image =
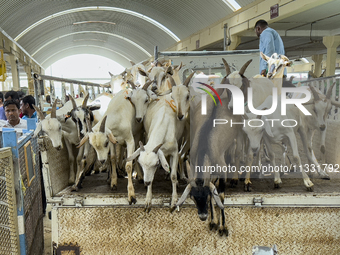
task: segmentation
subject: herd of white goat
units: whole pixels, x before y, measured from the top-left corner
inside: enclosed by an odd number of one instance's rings
[[[106,93],[99,95],[94,101],[90,100],[88,93],[85,98],[72,99],[57,111],[53,104],[51,114],[45,117],[40,110],[36,108],[40,119],[35,135],[41,132],[47,135],[56,149],[62,149],[62,136],[68,151],[70,165],[69,182],[76,191],[81,185],[81,180],[97,160],[109,170],[109,182],[112,189],[117,187],[117,170],[125,163],[125,171],[128,177],[128,204],[136,203],[136,197],[132,179],[134,169],[137,173],[137,178],[147,186],[145,210],[150,211],[152,198],[152,186],[156,170],[161,168],[170,174],[172,188],[171,211],[183,204],[188,195],[194,200],[201,220],[207,220],[209,206],[211,213],[210,227],[216,227],[221,235],[228,235],[223,207],[226,173],[212,174],[208,172],[196,173],[190,169],[189,160],[191,165],[202,165],[208,162],[215,162],[221,165],[234,164],[238,169],[241,163],[241,159],[245,157],[244,165],[252,166],[254,156],[258,157],[261,145],[265,143],[271,164],[275,166],[275,156],[272,149],[272,144],[289,145],[293,153],[293,162],[301,166],[301,160],[297,146],[297,133],[301,137],[306,155],[310,164],[318,165],[312,149],[312,138],[315,130],[321,130],[321,153],[325,154],[325,135],[327,128],[326,119],[332,105],[339,107],[339,103],[331,100],[332,85],[325,95],[310,85],[312,99],[305,105],[313,115],[305,116],[298,108],[293,106],[288,110],[289,118],[298,120],[298,126],[284,129],[267,125],[255,128],[247,127],[225,127],[216,133],[203,124],[210,120],[202,116],[199,98],[190,83],[194,75],[194,71],[182,83],[179,74],[182,65],[172,67],[170,62],[143,63],[135,65],[118,75],[112,75],[111,87],[121,86],[122,90],[114,95]],[[258,75],[249,79],[244,75],[250,60],[238,71],[231,72],[228,63],[222,58],[227,74],[220,83],[235,85],[246,94],[249,88],[253,89],[253,106],[257,109],[266,109],[266,102],[271,98],[273,86],[281,93],[284,68],[291,63],[285,56],[274,54],[270,57],[260,54],[267,61],[270,71],[266,78]],[[260,118],[282,119],[279,109],[269,116],[255,116],[249,113],[239,116],[232,114],[232,94],[228,91],[220,88],[219,92],[224,107],[214,107],[213,102],[206,107],[211,116],[231,119],[238,121]],[[180,199],[177,194],[178,176],[187,180],[188,184]],[[306,173],[302,172],[303,180],[307,190],[312,190],[313,184]],[[205,149],[209,152],[203,157],[198,157],[202,141],[205,140]],[[250,191],[251,183],[249,171],[245,177],[245,190]],[[278,188],[282,182],[279,173],[275,173],[274,184]],[[213,199],[221,210],[218,220],[213,204]],[[239,179],[236,171],[231,180],[231,184],[235,185]],[[326,172],[319,171],[321,177],[330,179]],[[74,158],[72,146],[77,146],[78,152]],[[95,157],[89,157],[90,150],[95,151]],[[190,119],[195,123],[190,129]],[[246,113],[250,104],[245,103]],[[186,160],[186,169],[182,166]]]

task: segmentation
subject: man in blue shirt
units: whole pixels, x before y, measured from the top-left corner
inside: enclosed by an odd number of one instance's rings
[[[0,94],[0,120],[6,120],[5,112],[4,109],[3,105],[4,99],[3,93],[1,91]]]
[[[28,95],[24,97],[21,100],[20,104],[20,108],[24,116],[23,115],[22,119],[35,118],[37,123],[37,113],[34,108],[33,105],[35,105],[35,100],[33,96],[32,95]]]
[[[255,29],[256,35],[260,38],[260,42],[259,46],[260,52],[261,52],[270,57],[273,53],[276,53],[281,55],[285,55],[285,52],[283,42],[279,34],[273,29],[269,27],[268,28],[268,23],[264,20],[258,20],[255,25]],[[268,69],[267,62],[265,61],[260,57],[260,74],[266,76]],[[286,68],[283,75],[287,74]]]

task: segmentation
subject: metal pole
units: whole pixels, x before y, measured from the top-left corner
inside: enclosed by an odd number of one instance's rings
[[[38,75],[36,74],[33,75],[34,81],[34,95],[36,103],[37,106],[41,109],[40,101],[39,92],[39,84]]]
[[[154,61],[158,60],[158,46],[155,46],[154,49]]]
[[[224,41],[223,48],[225,52],[227,49],[227,45],[228,47],[227,43],[228,45],[227,38],[228,40],[227,35],[227,31],[228,25],[226,24],[228,23],[224,24]]]

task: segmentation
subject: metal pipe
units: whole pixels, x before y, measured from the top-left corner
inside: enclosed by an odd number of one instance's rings
[[[93,83],[89,82],[85,82],[76,80],[62,78],[50,76],[44,75],[42,75],[35,73],[34,76],[36,79],[43,80],[50,80],[63,82],[67,83],[71,83],[81,85],[86,85],[90,86],[101,87],[101,84]]]
[[[161,52],[159,52],[159,55],[166,56],[202,56],[221,55],[229,55],[248,54],[259,53],[259,50],[235,50],[231,51],[183,51],[179,52],[175,51]]]

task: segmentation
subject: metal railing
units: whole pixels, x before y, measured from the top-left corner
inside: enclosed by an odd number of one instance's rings
[[[22,130],[23,135],[18,137],[17,131],[13,129],[2,129],[1,133],[3,147],[7,147],[11,150],[13,166],[12,171],[14,174],[14,178],[13,185],[15,189],[15,196],[12,196],[12,202],[17,204],[17,209],[16,213],[17,217],[17,224],[19,231],[20,254],[38,254],[42,254],[44,245],[43,232],[43,213],[42,196],[41,173],[39,154],[39,148],[37,138],[33,138],[34,131]],[[2,164],[2,167],[8,167],[8,164]],[[18,252],[9,254],[19,254]]]
[[[66,99],[66,95],[69,94],[73,97],[75,97],[75,85],[78,85],[77,94],[81,95],[81,90],[85,90],[85,93],[89,93],[92,100],[99,94],[109,90],[109,89],[106,85],[95,83],[89,82],[85,82],[77,80],[67,79],[63,78],[44,75],[38,74],[36,73],[32,76],[34,77],[35,91],[36,105],[40,105],[42,95],[44,95],[44,84],[43,86],[44,81],[50,81],[49,88],[50,86],[51,100],[52,103],[56,98],[55,89],[56,85],[55,82],[60,82],[62,94],[61,100],[64,105]],[[69,89],[67,89],[67,84],[69,85]],[[85,85],[85,88],[80,87]]]
[[[10,148],[1,148],[0,151],[0,254],[20,254],[19,235],[17,216],[17,208],[16,204],[14,184],[13,167],[13,162],[12,153]]]
[[[308,86],[309,84],[313,86],[319,90],[325,95],[329,88],[334,83],[336,84],[335,85],[332,90],[331,99],[335,101],[340,103],[340,75],[336,75],[332,76],[319,78],[303,81],[301,83],[302,86]],[[331,110],[328,116],[329,121],[330,120],[335,120],[340,121],[339,108],[334,106],[332,106]]]

